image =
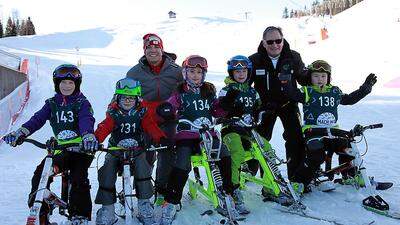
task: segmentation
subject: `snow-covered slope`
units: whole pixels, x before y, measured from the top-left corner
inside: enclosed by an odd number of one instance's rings
[[[163,39],[166,51],[178,53],[178,64],[189,54],[199,54],[207,57],[210,64],[207,79],[217,85],[218,89],[222,87],[227,58],[237,54],[249,55],[256,51],[263,31],[267,25],[277,25],[281,26],[293,49],[300,52],[306,64],[316,59],[325,59],[333,65],[333,82],[349,92],[359,87],[369,72],[376,72],[379,80],[372,94],[355,106],[340,108],[340,123],[343,128],[351,128],[355,123],[368,124],[383,122],[385,128],[367,132],[369,152],[365,157],[365,164],[368,172],[378,180],[389,180],[394,182],[394,187],[380,194],[390,203],[392,208],[400,210],[400,167],[398,163],[400,156],[397,145],[400,120],[399,115],[400,105],[399,88],[388,88],[388,84],[400,77],[398,52],[400,48],[397,42],[400,38],[400,6],[397,0],[385,1],[386,5],[377,0],[365,0],[354,7],[332,18],[307,18],[270,21],[240,21],[222,17],[196,17],[146,24],[132,23],[72,32],[24,37],[6,38],[0,39],[0,49],[29,57],[32,92],[30,101],[17,123],[12,129],[16,129],[42,107],[44,100],[53,94],[51,72],[57,65],[65,62],[76,63],[81,60],[84,77],[82,87],[84,93],[93,105],[97,123],[103,119],[107,103],[112,96],[115,82],[124,76],[130,67],[134,65],[142,54],[142,36],[148,32],[158,33]],[[44,151],[35,148],[28,144],[13,149],[3,144],[0,149],[0,220],[7,224],[23,224],[28,211],[26,206],[27,194],[30,189],[30,180],[35,167],[45,155]],[[318,214],[337,219],[344,224],[363,224],[373,221],[377,224],[399,224],[394,220],[385,218],[366,211],[359,204],[363,197],[360,193],[348,187],[339,187],[334,193],[313,192],[304,197],[304,203]],[[262,202],[259,196],[259,187],[251,184],[245,194],[245,200],[252,212],[243,224],[328,224],[323,222],[285,214],[273,209],[277,205]],[[207,220],[198,214],[211,207],[204,199],[193,201],[183,198],[183,210],[179,213],[175,224],[193,224],[194,220],[200,224]],[[272,141],[280,156],[285,157],[281,125],[277,124]],[[96,166],[97,158],[89,170],[93,197],[98,189]],[[48,124],[42,129],[31,136],[44,142],[52,133]],[[328,28],[330,38],[324,41],[319,40],[319,29],[324,26]],[[316,44],[307,44],[310,38],[316,39]],[[59,186],[58,179],[53,186],[55,191]],[[98,165],[102,164],[103,156],[99,156]],[[99,206],[94,204],[93,217]],[[61,221],[62,217],[56,216],[55,221]],[[40,62],[36,68],[35,61]],[[285,174],[285,168],[281,167]]]

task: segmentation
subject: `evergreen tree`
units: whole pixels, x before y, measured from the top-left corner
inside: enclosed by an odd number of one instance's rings
[[[29,16],[26,22],[26,31],[27,35],[35,35],[35,33],[36,35],[35,28],[32,21],[31,20]]]
[[[282,18],[286,18],[285,19],[289,17],[289,12],[287,7],[284,8],[284,9]]]
[[[5,33],[5,37],[16,36],[16,28],[15,24],[12,20],[10,16],[8,19],[6,28]]]
[[[18,32],[17,34],[17,27],[14,21],[12,23],[11,36],[17,36]]]
[[[1,20],[0,22],[0,38],[4,37],[3,36],[3,26]]]
[[[19,35],[21,27],[21,25],[19,19],[17,19],[15,23],[16,35]]]
[[[27,35],[26,23],[25,20],[22,20],[20,28],[19,33],[20,36],[24,36]]]

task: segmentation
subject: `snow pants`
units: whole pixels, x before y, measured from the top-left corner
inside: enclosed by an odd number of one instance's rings
[[[249,143],[252,141],[252,137],[241,135],[237,133],[233,132],[227,134],[223,137],[223,141],[229,151],[231,155],[232,163],[232,182],[234,186],[234,187],[238,187],[240,183],[240,170],[241,166],[244,162],[245,158],[245,151],[248,151],[244,147],[243,141],[244,143],[245,141]],[[267,140],[263,138],[264,143],[266,143],[263,150],[267,152],[271,151],[272,149]]]
[[[327,130],[323,128],[313,128],[304,132],[305,137],[306,149],[306,156],[304,160],[300,165],[296,172],[297,181],[303,183],[307,185],[314,179],[316,175],[316,171],[320,168],[320,165],[328,159],[331,160],[334,153],[339,154],[339,164],[349,162],[355,158],[346,154],[344,150],[350,147],[349,141],[345,138],[326,139],[328,138],[319,139],[321,136],[318,135],[321,129]],[[344,179],[348,176],[355,176],[355,170],[351,168],[341,172]]]
[[[117,178],[117,174],[122,168],[122,163],[121,159],[113,155],[118,155],[122,157],[123,153],[120,151],[115,151],[112,156],[109,152],[105,157],[105,161],[103,165],[99,170],[98,175],[99,188],[95,200],[96,204],[108,205],[116,203],[116,192],[115,185]],[[136,195],[138,199],[150,199],[153,195],[153,186],[151,182],[151,166],[146,159],[146,152],[144,152],[136,157],[132,166],[133,169],[134,183],[136,190]]]
[[[69,178],[71,183],[68,210],[70,216],[83,216],[89,219],[91,218],[92,205],[90,193],[90,185],[88,177],[88,169],[93,159],[93,156],[85,154],[65,151],[53,157],[53,166],[58,172],[62,172],[68,170],[70,171]],[[29,207],[33,206],[34,201],[41,177],[42,172],[45,161],[45,158],[37,167],[32,178],[32,185],[31,192],[29,195],[28,205]],[[46,203],[43,203],[41,210],[42,215],[48,213],[48,207]],[[50,178],[47,187],[54,179]]]
[[[179,204],[181,200],[184,187],[188,178],[189,174],[191,170],[191,156],[200,153],[200,149],[199,145],[200,141],[199,139],[189,139],[187,140],[182,140],[177,142],[177,148],[176,153],[174,159],[174,165],[168,180],[167,188],[167,192],[165,196],[165,200],[170,203]],[[229,152],[223,144],[220,151],[220,160],[216,163],[220,171],[222,177],[223,183],[223,188],[226,193],[231,194],[233,193],[232,177],[231,172],[231,160]],[[214,138],[213,144],[215,149],[219,145],[219,141]]]
[[[174,162],[174,148],[175,144],[174,140],[174,136],[176,132],[176,122],[166,122],[160,127],[168,137],[161,139],[160,145],[164,146],[168,146],[168,149],[157,152],[157,160],[156,177],[155,184],[157,193],[165,195],[168,181]],[[148,153],[148,158],[154,157],[155,152],[153,153]],[[153,154],[153,156],[149,155]],[[154,160],[152,164],[153,166]]]
[[[284,129],[283,136],[285,142],[287,165],[288,177],[291,182],[296,180],[295,175],[296,177],[295,171],[303,161],[305,156],[305,149],[304,142],[302,134],[302,130],[300,121],[301,119],[300,113],[297,104],[289,103],[288,104],[276,109],[272,115],[265,116],[260,126],[257,130],[261,136],[263,136],[266,140],[271,141],[273,129],[278,116],[282,123]],[[249,163],[249,167],[253,172],[253,174],[256,174],[258,167],[258,163],[254,160]]]

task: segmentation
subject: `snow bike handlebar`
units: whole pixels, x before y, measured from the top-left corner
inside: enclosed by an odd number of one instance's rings
[[[117,158],[124,159],[124,157],[126,157],[131,160],[135,159],[137,157],[143,153],[149,151],[156,151],[169,148],[167,147],[169,146],[164,146],[156,147],[152,146],[149,148],[145,148],[137,146],[129,148],[115,147],[109,148],[105,148],[101,143],[97,151],[105,152],[108,153]],[[116,154],[116,151],[128,152],[128,155],[120,155]]]
[[[167,146],[163,146],[157,147],[151,146],[151,147],[146,149],[146,148],[141,147],[137,146],[129,148],[118,147],[106,148],[101,144],[100,143],[98,150],[96,151],[100,151],[112,154],[116,151],[130,151],[139,153],[138,155],[144,152],[149,151],[157,151],[161,150],[166,149],[169,147]]]
[[[57,141],[54,137],[51,137],[50,139],[45,142],[47,143],[42,143],[33,139],[29,139],[29,138],[24,139],[24,142],[27,142],[32,144],[39,148],[44,149],[46,149],[50,151],[59,150],[63,151],[80,152],[85,152],[80,144],[76,143],[74,143],[59,145]]]
[[[241,117],[235,117],[224,119],[226,118],[222,118],[218,120],[218,123],[226,123],[232,125],[239,125],[236,123],[240,123],[238,124],[243,127],[254,128],[260,125],[262,121],[263,115],[267,112],[263,111],[260,111],[258,115],[258,121],[256,122],[253,121],[254,117],[252,117],[252,121],[251,122],[247,122],[243,120],[245,118]]]
[[[310,132],[313,134],[311,135],[321,136],[327,138],[333,138],[340,137],[349,139],[353,139],[355,137],[363,135],[364,131],[370,129],[382,128],[384,124],[380,123],[379,124],[375,124],[364,126],[358,124],[353,127],[350,131],[343,130],[335,128],[317,128],[319,127],[308,129],[310,130],[305,132]]]
[[[381,123],[377,124],[374,124],[366,126],[362,126],[358,124],[356,125],[355,126],[351,131],[350,129],[351,136],[354,137],[362,135],[365,130],[370,129],[382,128],[383,126],[383,124]]]
[[[204,123],[199,125],[194,124],[192,121],[185,119],[181,119],[177,122],[180,123],[184,123],[189,125],[193,127],[194,128],[199,129],[200,132],[209,130],[213,129],[216,125],[215,124],[209,125]]]

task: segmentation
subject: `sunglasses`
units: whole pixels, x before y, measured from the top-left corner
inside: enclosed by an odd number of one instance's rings
[[[133,102],[137,99],[135,97],[131,96],[122,95],[120,98],[121,101]]]
[[[228,62],[230,66],[231,66],[235,69],[248,68],[249,66],[249,65],[248,61],[242,60],[232,60]]]
[[[56,78],[81,78],[82,76],[80,70],[76,68],[72,67],[63,67],[58,69],[54,72],[55,79]]]
[[[195,57],[190,57],[185,60],[183,66],[186,67],[191,67],[193,68],[198,66],[204,69],[206,69],[208,68],[208,64],[206,59],[200,56],[193,56]]]
[[[282,43],[283,39],[277,39],[273,40],[266,40],[267,45],[272,45],[273,43],[280,44]]]

